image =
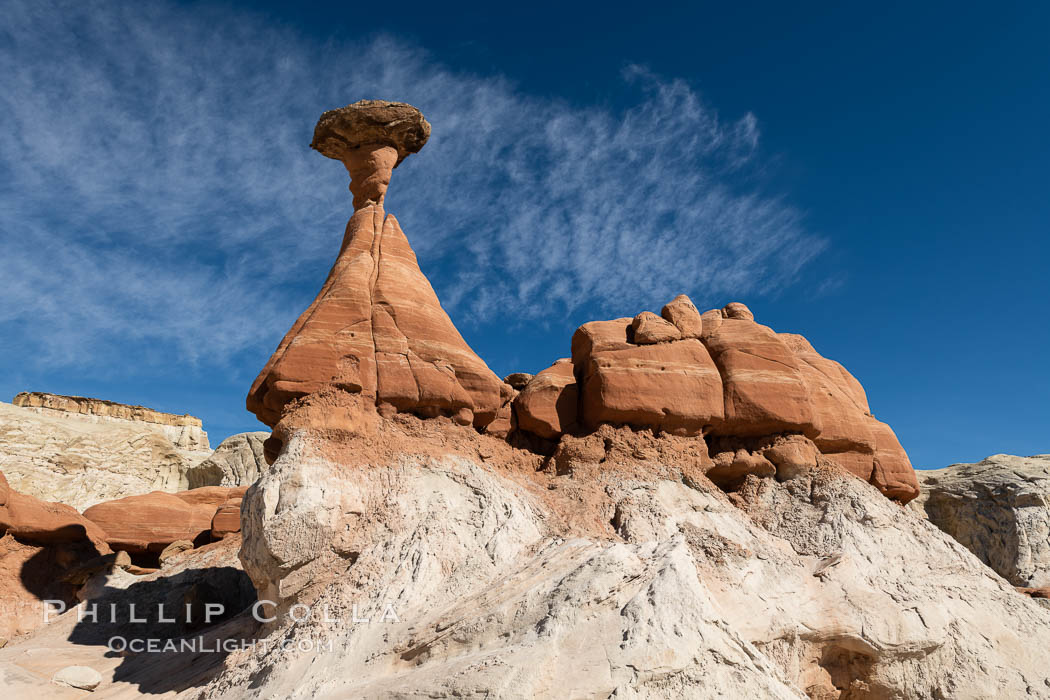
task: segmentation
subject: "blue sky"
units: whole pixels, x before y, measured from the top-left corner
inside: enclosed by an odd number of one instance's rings
[[[1043,4],[869,4],[695,3],[692,8],[528,5],[495,13],[489,5],[455,11],[432,3],[363,12],[351,4],[121,3],[8,0],[0,30],[0,281],[0,398],[28,389],[95,396],[201,416],[213,440],[261,426],[242,408],[245,391],[289,325],[314,296],[334,258],[351,205],[343,169],[307,148],[319,113],[367,96],[408,101],[422,108],[435,129],[430,144],[396,171],[388,198],[448,311],[466,337],[496,372],[537,371],[568,352],[571,333],[581,322],[654,310],[682,291],[704,309],[744,300],[767,326],[806,335],[820,352],[845,364],[866,386],[874,413],[893,426],[917,467],[936,467],[998,453],[1050,453],[1050,174],[1050,6]]]

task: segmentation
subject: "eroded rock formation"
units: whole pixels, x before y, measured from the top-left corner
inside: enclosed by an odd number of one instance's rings
[[[446,415],[461,423],[481,428],[493,422],[509,390],[466,343],[441,306],[395,217],[384,212],[383,201],[392,171],[409,154],[419,151],[429,136],[430,126],[416,109],[406,104],[366,100],[323,114],[317,126],[312,146],[324,155],[342,161],[350,175],[355,211],[348,224],[341,251],[317,298],[292,327],[254,383],[247,400],[247,408],[269,426],[276,427],[286,406],[295,399],[327,390],[365,396],[384,413],[407,412],[427,416]]]
[[[942,469],[918,471],[923,493],[911,506],[966,547],[1000,575],[1018,587],[1044,589],[1050,586],[1050,455],[1023,457],[999,454],[973,464],[956,464]]]
[[[250,390],[246,407],[275,430],[265,446],[272,462],[296,429],[360,430],[365,423],[376,424],[373,408],[386,418],[398,412],[427,417],[442,416],[551,453],[562,436],[582,437],[609,423],[677,435],[720,440],[721,452],[707,465],[735,485],[744,475],[770,472],[768,452],[780,437],[813,441],[793,463],[773,473],[787,475],[824,459],[876,486],[887,496],[906,503],[919,492],[912,468],[893,431],[872,416],[862,387],[842,366],[819,355],[802,336],[778,333],[756,322],[748,306],[738,302],[701,314],[686,295],[678,295],[657,314],[645,311],[634,317],[584,323],[572,337],[571,355],[536,375],[509,374],[507,383],[500,381],[465,343],[436,298],[395,218],[382,209],[393,168],[425,144],[430,127],[417,110],[406,104],[364,101],[324,114],[316,128],[313,148],[344,163],[350,175],[355,207],[338,257],[319,295],[288,332]]]
[[[179,448],[166,431],[177,428],[152,422],[54,408],[55,403],[49,399],[50,406],[17,406],[0,402],[0,468],[17,491],[47,501],[58,501],[81,510],[101,502],[154,491],[175,492],[208,485],[240,486],[249,484],[258,476],[265,433],[246,433],[228,437],[216,450]],[[127,416],[125,405],[93,400],[83,406],[111,410]],[[207,439],[198,426],[182,426],[195,430]],[[34,394],[21,396],[52,396]]]
[[[84,518],[97,525],[111,549],[127,551],[131,554],[158,553],[175,541],[187,541],[202,544],[210,541],[216,515],[223,509],[219,530],[222,535],[240,530],[238,524],[231,521],[229,509],[223,508],[236,502],[237,511],[246,488],[205,487],[173,494],[156,492],[128,497],[95,505],[84,511]]]
[[[38,627],[41,619],[41,601],[50,599],[72,604],[78,587],[64,577],[93,558],[110,553],[105,534],[98,526],[67,505],[43,501],[12,488],[0,471],[0,639],[5,640]]]
[[[712,449],[729,453],[727,442],[747,442],[732,453],[748,465],[729,495],[706,479],[711,463],[704,439],[602,424],[591,433],[562,436],[552,457],[520,449],[466,427],[398,414],[332,441],[324,430],[300,429],[245,499],[243,564],[263,598],[279,601],[279,612],[307,601],[317,609],[346,610],[353,601],[373,625],[329,624],[317,618],[294,624],[283,615],[259,632],[267,640],[335,639],[336,652],[316,652],[293,673],[284,670],[298,658],[282,651],[238,653],[204,692],[208,697],[237,699],[247,686],[260,696],[372,697],[493,695],[512,698],[601,697],[773,697],[792,698],[1024,696],[1029,688],[1050,690],[1050,611],[996,576],[955,541],[824,458],[804,434],[748,438],[712,437]],[[387,605],[396,611],[399,621],[379,622]]]
[[[919,492],[913,468],[890,427],[872,417],[863,387],[841,364],[820,356],[803,336],[775,332],[755,322],[752,312],[741,302],[700,314],[687,296],[681,294],[663,308],[661,317],[645,311],[634,318],[589,322],[580,327],[572,338],[572,369],[562,360],[527,383],[514,402],[516,428],[556,442],[564,434],[578,435],[604,424],[625,425],[682,435],[705,436],[710,444],[712,478],[724,485],[737,485],[746,474],[771,475],[777,473],[765,454],[780,436],[812,440],[812,456],[787,471],[824,459],[878,487],[887,496],[906,503]]]

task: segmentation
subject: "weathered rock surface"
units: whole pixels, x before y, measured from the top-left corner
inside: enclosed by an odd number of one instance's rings
[[[632,322],[632,342],[639,345],[647,345],[683,339],[681,332],[673,323],[651,312],[645,311],[637,315]]]
[[[261,457],[261,441],[266,434],[254,433],[236,435],[223,442],[214,453],[207,449],[206,436],[203,449],[182,449],[163,432],[170,426],[103,415],[77,413],[46,407],[19,407],[0,402],[0,466],[16,491],[48,501],[59,501],[80,510],[104,501],[154,491],[174,492],[206,485],[240,485],[249,483],[256,478]],[[98,406],[114,408],[122,406],[101,402]]]
[[[69,576],[86,563],[111,552],[105,542],[105,532],[65,504],[44,502],[13,490],[0,472],[0,640],[33,630],[41,624],[43,600],[58,600],[68,605],[74,601],[78,583],[69,580]]]
[[[236,614],[252,604],[255,594],[237,559],[239,536],[184,553],[159,572],[136,576],[119,569],[102,571],[83,588],[84,619],[72,608],[26,636],[14,638],[0,652],[0,689],[5,699],[20,700],[95,698],[198,697],[199,687],[215,675],[226,657],[221,644],[251,640],[251,618]],[[183,638],[206,651],[121,653],[110,652],[107,642],[116,636],[145,643],[151,639],[163,644],[172,639],[177,648]],[[70,666],[84,666],[98,673],[101,681],[90,695],[85,690],[53,683],[57,673]],[[211,607],[211,622],[205,622],[206,606],[222,606],[223,612]],[[97,620],[88,616],[92,605],[98,610]],[[34,617],[41,618],[40,607],[33,608]],[[131,614],[145,622],[131,622]],[[128,604],[137,606],[133,613]]]
[[[714,427],[714,432],[725,435],[765,435],[781,432],[797,432],[812,437],[820,433],[820,426],[796,359],[791,351],[771,329],[744,318],[730,316],[715,328],[705,327],[703,341],[721,374],[725,400],[725,419]]]
[[[54,683],[82,690],[93,691],[99,686],[102,681],[101,675],[95,670],[85,666],[68,666],[55,673],[52,679]]]
[[[584,426],[592,429],[603,423],[647,426],[682,434],[698,434],[704,427],[722,419],[722,391],[719,373],[703,344],[699,340],[691,339],[639,346],[629,341],[632,319],[585,323],[574,334],[572,342],[572,359],[578,381],[581,385],[579,415]]]
[[[603,424],[627,425],[684,435],[773,439],[779,435],[802,435],[812,440],[821,453],[840,468],[876,485],[889,497],[906,503],[919,492],[911,464],[891,428],[873,418],[862,385],[840,364],[820,356],[803,336],[775,332],[754,322],[753,313],[740,302],[700,314],[687,296],[681,294],[665,306],[660,317],[645,311],[635,317],[584,323],[572,338],[572,357],[578,403],[575,428],[556,428],[551,420],[536,420],[538,411],[549,406],[549,401],[530,406],[530,397],[519,397],[514,406],[518,429],[551,441],[568,432],[581,436]],[[766,458],[747,449],[739,458],[734,447],[717,458],[713,475],[722,484],[736,484],[747,474],[763,474],[769,470]]]
[[[219,540],[230,535],[241,531],[240,517],[241,505],[239,498],[236,503],[232,502],[221,506],[216,510],[212,520],[211,533],[213,540]]]
[[[20,541],[41,544],[71,543],[85,541],[100,545],[105,542],[106,534],[94,523],[69,506],[61,503],[42,501],[32,496],[20,493],[9,485],[4,475],[0,471],[0,532],[16,536]]]
[[[210,456],[186,471],[186,481],[182,489],[194,489],[207,486],[236,487],[249,485],[257,479],[265,462],[263,443],[269,437],[269,433],[258,431],[232,435],[222,442]]]
[[[818,464],[784,482],[751,476],[729,497],[702,477],[702,456],[688,452],[703,440],[604,427],[577,447],[572,470],[536,470],[542,459],[448,422],[380,420],[378,442],[369,431],[334,442],[306,429],[289,436],[283,454],[246,496],[243,563],[263,597],[279,600],[280,611],[302,601],[343,611],[354,601],[370,624],[276,621],[261,631],[268,640],[335,639],[335,651],[300,656],[277,649],[238,653],[203,693],[214,698],[269,697],[443,697],[485,695],[504,697],[981,697],[1050,696],[1050,612],[1000,579],[959,544],[858,478]],[[799,437],[774,445],[783,464],[801,460]]]
[[[938,470],[921,470],[916,472],[922,488],[921,495],[909,506],[924,515],[935,525],[958,541],[999,574],[1016,586],[1036,589],[1050,586],[1050,455],[1023,457],[999,454],[973,464],[957,464]]]
[[[527,385],[533,379],[534,375],[522,372],[516,372],[504,377],[504,383],[510,386],[515,390],[521,392]]]
[[[327,156],[343,161],[351,177],[355,211],[349,222],[339,256],[315,301],[297,320],[254,383],[246,407],[273,428],[287,405],[295,399],[329,389],[365,395],[386,411],[412,412],[424,416],[444,415],[481,429],[493,421],[503,404],[503,384],[466,343],[441,306],[396,219],[381,207],[393,167],[409,154],[419,150],[429,135],[429,126],[417,109],[401,103],[365,101],[323,114],[315,133],[314,147]]]

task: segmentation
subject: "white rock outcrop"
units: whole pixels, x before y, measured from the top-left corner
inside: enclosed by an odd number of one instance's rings
[[[207,485],[245,485],[255,478],[261,457],[261,440],[256,432],[233,436],[213,451],[207,447],[207,437],[200,428],[165,426],[150,422],[63,411],[45,407],[24,407],[0,402],[0,468],[14,490],[48,501],[58,501],[82,510],[101,502],[154,491],[174,492]],[[166,431],[184,430],[195,430],[201,434],[188,443],[199,447],[183,448]]]
[[[624,698],[732,697],[831,698],[1050,697],[1050,611],[1019,593],[953,539],[862,481],[835,470],[819,469],[784,483],[752,476],[731,496],[660,457],[661,445],[653,441],[607,456],[596,471],[558,476],[497,441],[446,425],[456,435],[410,421],[384,426],[383,440],[356,439],[343,446],[300,432],[288,437],[284,453],[245,497],[243,563],[262,597],[278,602],[278,620],[261,631],[268,653],[237,652],[224,672],[203,691],[210,698],[476,697],[525,698],[609,697]],[[313,617],[293,623],[285,616],[295,604],[310,605]],[[311,640],[331,641],[332,650],[293,651]]]
[[[1050,454],[1026,457],[998,454],[972,464],[955,464],[939,470],[921,470],[917,472],[922,489],[920,497],[908,505],[924,515],[935,525],[961,543],[994,570],[1016,586],[1037,588],[1050,586]]]
[[[271,433],[258,431],[232,435],[223,441],[210,456],[189,469],[186,474],[188,488],[196,488],[204,486],[241,486],[253,483],[259,476],[265,465],[263,443]]]

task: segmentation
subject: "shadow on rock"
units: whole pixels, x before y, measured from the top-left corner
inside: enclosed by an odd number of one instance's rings
[[[136,684],[140,692],[154,694],[181,690],[205,684],[221,667],[223,659],[232,651],[253,640],[257,625],[247,610],[256,599],[255,591],[247,575],[241,570],[230,566],[186,570],[170,576],[133,583],[125,588],[108,586],[82,605],[83,610],[67,639],[76,644],[110,647],[107,656],[120,656],[124,659],[114,672],[114,680]]]

